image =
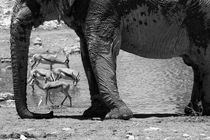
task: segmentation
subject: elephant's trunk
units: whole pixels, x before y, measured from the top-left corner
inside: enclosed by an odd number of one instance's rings
[[[51,112],[47,114],[39,114],[33,113],[29,111],[27,106],[26,99],[27,72],[28,54],[28,50],[30,40],[30,36],[32,27],[32,23],[30,22],[24,22],[24,18],[28,20],[26,15],[22,20],[16,17],[21,16],[21,12],[25,12],[29,12],[29,9],[26,9],[27,7],[22,11],[20,10],[19,12],[12,16],[11,24],[10,29],[11,38],[10,39],[11,45],[10,50],[11,48],[11,57],[12,63],[13,81],[14,93],[16,108],[18,115],[22,118],[33,118],[37,119],[48,118],[52,118],[53,116],[53,112]],[[18,11],[17,9],[12,9],[16,11],[14,13]],[[17,14],[18,16],[15,16]]]

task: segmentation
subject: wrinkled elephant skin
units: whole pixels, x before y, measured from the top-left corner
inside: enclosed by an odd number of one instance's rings
[[[166,59],[178,56],[182,57],[185,63],[193,68],[194,74],[194,83],[192,93],[191,100],[185,111],[188,115],[195,114],[210,115],[210,21],[210,4],[208,0],[16,0],[11,21],[11,49],[14,89],[17,112],[21,118],[49,118],[53,117],[52,112],[48,114],[36,114],[29,111],[26,102],[26,85],[28,50],[31,31],[32,27],[37,27],[45,21],[54,20],[62,20],[71,28],[75,31],[80,38],[81,57],[88,81],[91,98],[91,107],[84,112],[83,116],[87,118],[94,117],[100,117],[108,119],[130,119],[133,114],[119,96],[116,78],[116,59],[120,49],[143,57],[159,59]]]

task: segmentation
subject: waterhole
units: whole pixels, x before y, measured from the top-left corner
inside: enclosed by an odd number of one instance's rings
[[[164,60],[152,59],[148,59],[137,56],[127,53],[121,50],[117,60],[117,78],[119,91],[121,97],[132,110],[135,113],[141,114],[144,113],[183,113],[184,106],[188,104],[190,99],[193,81],[192,69],[184,64],[181,58],[176,58]],[[74,55],[70,57],[70,67],[80,72],[81,77],[77,87],[73,93],[72,89],[70,92],[73,98],[73,108],[88,108],[90,105],[90,98],[87,80],[83,68],[81,60],[80,55]],[[29,95],[29,105],[33,106],[38,103],[41,96],[43,96],[43,101],[45,97],[45,94],[38,90],[36,92],[38,93],[36,97]],[[60,93],[55,95],[51,95],[52,99],[55,104],[59,104],[62,100],[65,97]],[[69,105],[68,99],[64,105]],[[30,94],[31,91],[30,86],[28,89]],[[44,100],[42,104],[44,104]]]

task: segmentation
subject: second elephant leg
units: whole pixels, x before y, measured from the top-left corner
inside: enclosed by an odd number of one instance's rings
[[[99,39],[95,42],[92,40],[88,42],[91,42],[89,46],[88,47],[89,51],[89,55],[94,75],[99,91],[100,96],[102,100],[110,110],[106,115],[106,119],[127,119],[131,118],[133,114],[132,112],[126,105],[122,100],[119,95],[117,84],[116,75],[116,54],[119,50],[118,43],[117,44],[111,41],[109,43],[101,38],[102,39]],[[119,42],[118,40],[115,42]]]
[[[204,72],[203,73],[201,79],[201,84],[200,82],[201,86],[201,91],[202,95],[201,99],[203,108],[203,114],[201,115],[210,115],[210,72],[209,74],[210,68],[209,70],[210,66],[208,63],[209,67],[208,65],[208,70]]]
[[[193,62],[188,58],[190,57],[187,57],[183,58],[186,65],[191,66],[193,70],[194,74],[194,78],[193,87],[190,103],[186,106],[184,111],[186,115],[201,115],[202,111],[201,98],[202,97],[200,89],[201,89],[201,73],[197,65],[193,64]]]
[[[99,117],[104,118],[107,113],[109,112],[109,108],[102,102],[100,97],[99,96],[99,90],[97,86],[96,80],[91,66],[89,57],[88,53],[87,45],[83,36],[80,37],[81,54],[82,60],[86,75],[88,81],[90,94],[91,98],[91,105],[83,114],[84,117],[86,118]]]
[[[210,65],[208,61],[205,60],[208,60],[207,56],[203,55],[205,56],[199,57],[201,58],[197,57],[197,60],[201,60],[196,63],[191,63],[194,65],[191,65],[193,69],[194,73],[194,81],[192,94],[191,101],[185,109],[185,113],[189,115],[189,114],[196,115],[210,115],[210,72],[209,74],[210,69]]]

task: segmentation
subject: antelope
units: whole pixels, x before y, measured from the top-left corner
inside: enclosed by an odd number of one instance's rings
[[[56,80],[60,80],[58,79],[62,78],[66,80],[71,80],[73,81],[73,85],[76,86],[80,79],[79,80],[80,76],[79,72],[78,72],[75,70],[68,68],[55,68],[52,70],[56,78],[54,79]]]
[[[54,75],[52,71],[51,70],[43,69],[39,68],[41,69],[32,69],[30,73],[30,77],[29,78],[28,83],[30,83],[30,85],[32,88],[32,94],[34,94],[34,89],[35,91],[34,86],[34,84],[31,84],[31,81],[35,78],[40,80],[44,80],[46,84],[48,80],[49,81],[55,81]]]
[[[80,46],[72,46],[70,47],[66,47],[65,46],[64,51],[69,54],[80,53]]]
[[[70,103],[70,107],[72,107],[72,101],[71,97],[68,92],[69,92],[70,86],[71,85],[63,81],[54,81],[48,82],[44,84],[42,84],[42,83],[37,80],[39,79],[33,78],[32,83],[32,84],[36,84],[40,89],[44,90],[46,94],[46,98],[45,102],[47,105],[47,100],[49,97],[49,101],[53,104],[51,100],[50,99],[50,93],[57,93],[62,92],[65,96],[65,97],[61,103],[61,107],[67,98],[68,96]]]
[[[66,57],[65,61],[57,58],[58,54],[58,52],[55,54],[34,54],[32,57],[31,63],[32,61],[31,69],[33,69],[38,66],[38,64],[42,63],[43,64],[50,64],[50,68],[52,71],[52,65],[55,64],[62,64],[66,65],[67,68],[69,68],[69,54],[66,54],[64,50],[63,53],[64,53]]]
[[[2,72],[7,72],[7,70],[12,70],[12,67],[13,66],[10,65],[6,66],[6,67],[1,69]]]

